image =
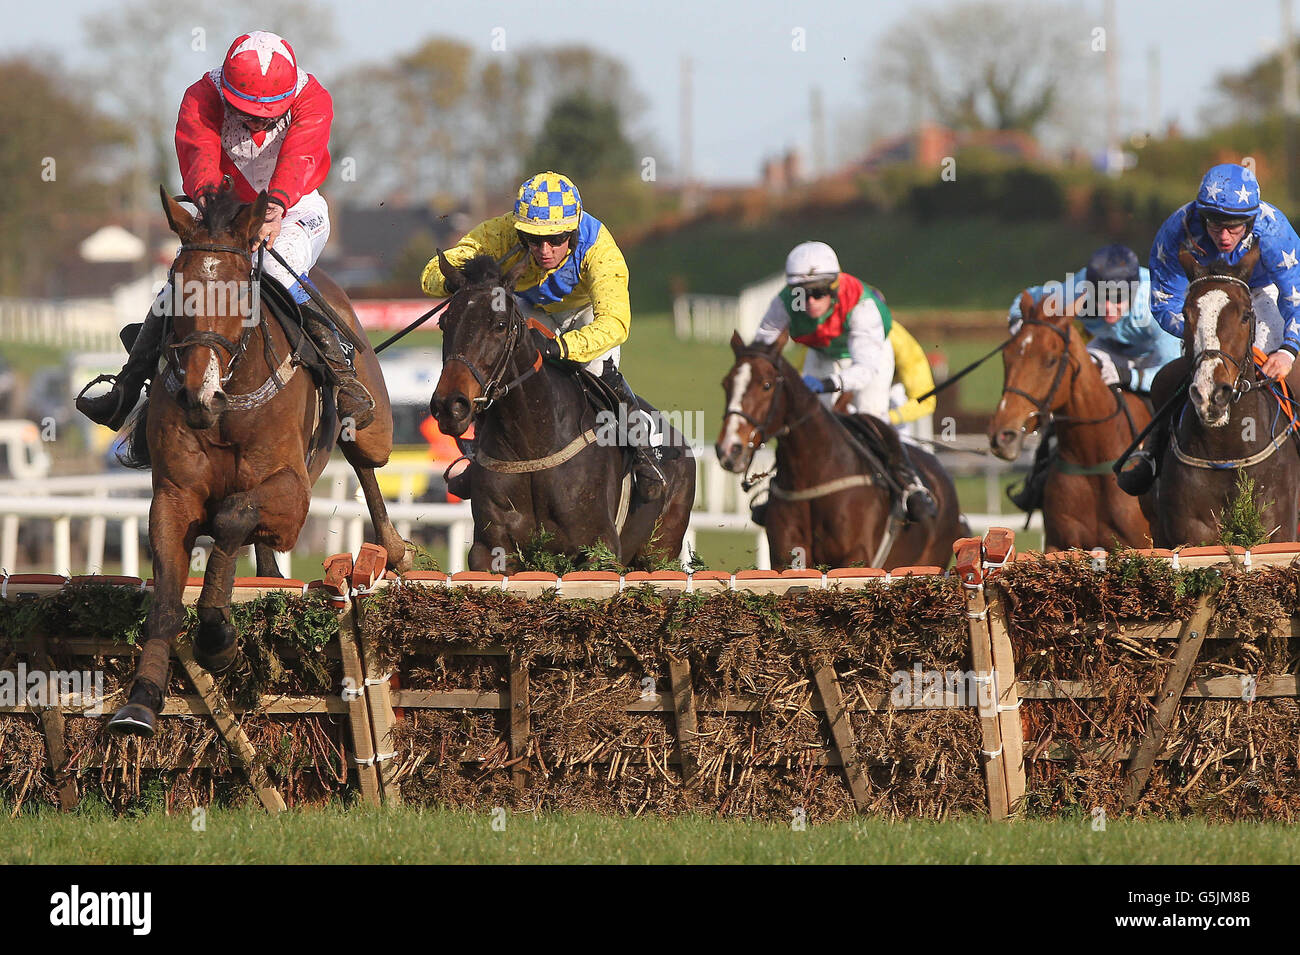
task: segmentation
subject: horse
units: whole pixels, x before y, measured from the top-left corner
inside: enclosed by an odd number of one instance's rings
[[[1121,491],[1111,466],[1152,418],[1149,408],[1139,395],[1110,388],[1086,350],[1084,339],[1074,328],[1075,306],[1049,294],[1039,304],[1026,291],[1020,298],[1022,325],[1003,351],[1004,390],[987,429],[992,452],[1007,461],[1019,458],[1025,436],[1033,430],[1043,431],[1049,420],[1055,427],[1060,454],[1052,461],[1044,491],[1044,549],[1049,552],[1072,548],[1112,547],[1116,542],[1135,548],[1149,546],[1149,522],[1140,500]]]
[[[311,280],[362,345],[356,352],[357,373],[375,400],[374,422],[349,434],[333,410],[332,394],[318,398],[315,381],[291,360],[301,329],[292,341],[263,304],[259,316],[248,316],[253,268],[252,245],[264,221],[268,196],[263,190],[252,204],[242,202],[228,186],[207,202],[199,220],[163,190],[162,201],[169,226],[182,242],[171,275],[174,302],[164,340],[164,366],[153,378],[146,404],[127,425],[138,464],[152,466],[152,499],[148,523],[154,573],[153,601],[146,620],[146,636],[127,702],[110,718],[110,731],[150,737],[166,691],[172,640],[186,626],[182,598],[197,536],[208,533],[214,540],[197,603],[198,629],[193,648],[197,661],[213,674],[228,669],[238,658],[238,635],[231,619],[231,596],[238,550],[253,543],[259,576],[279,576],[272,552],[292,549],[307,516],[311,487],[325,466],[336,439],[361,483],[378,539],[393,570],[410,569],[412,554],[389,520],[373,471],[388,460],[392,442],[392,416],[379,364],[343,291],[319,270]]]
[[[955,486],[935,457],[915,447],[909,454],[935,499],[937,515],[916,523],[903,523],[894,513],[901,504],[889,487],[888,461],[866,447],[857,435],[805,385],[799,372],[782,356],[789,334],[785,330],[772,345],[746,345],[736,332],[730,342],[736,361],[721,383],[728,401],[715,451],[724,470],[747,474],[757,449],[773,438],[779,439],[765,523],[774,568],[865,565],[888,569],[913,565],[947,566],[955,540],[970,533],[960,513]],[[871,419],[867,423],[890,458],[903,453],[897,434],[888,424]]]
[[[1273,542],[1296,540],[1300,471],[1290,439],[1296,429],[1289,405],[1277,385],[1257,375],[1257,329],[1248,282],[1260,256],[1258,245],[1247,252],[1235,269],[1218,262],[1208,268],[1197,263],[1189,250],[1182,250],[1178,258],[1190,282],[1184,306],[1184,356],[1166,365],[1153,384],[1153,399],[1167,400],[1184,381],[1188,383],[1188,399],[1170,423],[1170,435],[1154,490],[1156,503],[1153,537],[1157,547],[1173,547],[1190,543],[1218,543],[1221,533],[1218,517],[1226,511],[1236,494],[1237,473],[1243,469],[1253,478],[1262,500],[1264,528],[1274,530]]]
[[[527,258],[502,275],[493,257],[481,254],[457,269],[439,252],[438,259],[450,296],[439,326],[443,329],[443,366],[429,408],[443,434],[462,436],[472,421],[475,425],[477,450],[469,466],[474,537],[467,561],[472,570],[512,573],[521,568],[522,547],[535,547],[582,562],[584,551],[602,542],[621,565],[653,567],[678,558],[694,504],[695,459],[678,431],[666,426],[662,470],[668,485],[660,500],[636,500],[624,453],[607,424],[610,411],[594,407],[579,376],[569,368],[543,361],[528,332],[530,328],[551,334],[540,322],[525,317],[512,293]],[[658,413],[642,400],[642,410]]]

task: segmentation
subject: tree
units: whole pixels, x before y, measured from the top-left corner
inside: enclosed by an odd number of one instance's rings
[[[120,179],[124,166],[121,153],[130,139],[129,131],[96,109],[83,92],[85,85],[68,76],[56,63],[23,56],[0,61],[0,183],[0,295],[42,295],[51,290],[56,259],[72,244],[84,238],[94,217],[119,206],[123,198]]]
[[[1032,133],[1065,119],[1065,107],[1083,114],[1089,105],[1082,82],[1091,35],[1088,23],[1069,7],[1037,3],[977,1],[908,16],[880,40],[868,87],[909,105],[908,128],[925,118],[957,130],[1019,130]],[[1063,103],[1062,92],[1069,89],[1071,102]],[[1114,55],[1100,50],[1094,56]]]
[[[1283,108],[1283,92],[1281,51],[1262,58],[1238,72],[1224,72],[1215,79],[1215,93],[1224,101],[1206,112],[1206,119],[1213,125],[1224,125],[1225,118],[1231,122],[1254,122],[1280,114]],[[1296,56],[1300,59],[1300,41],[1295,46]]]
[[[526,173],[551,169],[564,173],[579,182],[610,176],[623,176],[634,170],[634,150],[622,131],[622,120],[616,104],[584,93],[577,93],[560,98],[551,107],[524,163]]]

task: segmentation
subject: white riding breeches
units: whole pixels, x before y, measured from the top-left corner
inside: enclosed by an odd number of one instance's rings
[[[296,301],[303,303],[309,301],[309,295],[301,288],[300,277],[307,275],[322,253],[331,232],[331,226],[327,204],[318,191],[312,191],[284,213],[280,235],[274,241],[273,247],[291,268],[287,270],[268,254],[265,259],[265,273],[287,288]]]
[[[892,349],[887,347],[881,353],[879,366],[870,386],[849,394],[850,413],[864,413],[888,422],[890,406],[890,389],[894,372],[894,359]],[[803,374],[826,378],[847,368],[852,364],[851,358],[831,359],[814,349],[809,349],[803,365]],[[822,403],[832,407],[838,397],[837,392],[820,395]]]
[[[587,325],[594,321],[594,310],[590,305],[568,312],[549,313],[517,298],[516,301],[525,316],[534,318],[558,335]],[[584,367],[591,373],[599,377],[603,372],[606,361],[612,361],[615,369],[620,367],[621,346],[616,346],[589,362]]]

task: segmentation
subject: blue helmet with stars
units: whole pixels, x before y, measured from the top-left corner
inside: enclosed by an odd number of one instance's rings
[[[1255,173],[1247,167],[1233,163],[1214,165],[1204,176],[1196,200],[1196,208],[1203,216],[1220,219],[1234,219],[1251,220],[1258,214],[1260,202],[1260,189]]]

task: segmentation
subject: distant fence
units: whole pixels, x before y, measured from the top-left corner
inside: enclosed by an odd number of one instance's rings
[[[0,299],[0,341],[13,342],[86,351],[107,351],[120,349],[120,326],[114,304],[107,299],[55,301],[16,299]]]

